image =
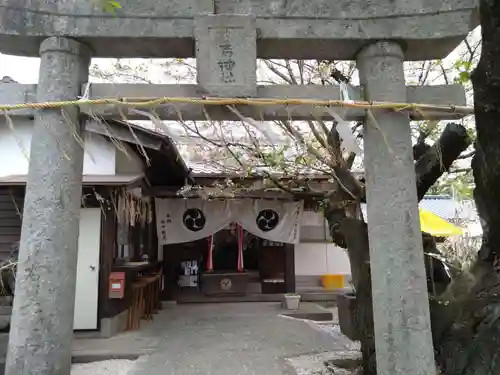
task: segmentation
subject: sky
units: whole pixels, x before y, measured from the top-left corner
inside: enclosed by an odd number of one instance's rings
[[[15,80],[19,82],[24,84],[33,83],[37,83],[38,79],[40,59],[38,58],[30,58],[0,54],[0,78],[5,76],[9,76]]]

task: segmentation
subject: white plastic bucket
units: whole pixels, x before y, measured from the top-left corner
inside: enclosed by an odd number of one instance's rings
[[[285,308],[289,310],[298,310],[299,307],[300,297],[301,299],[300,295],[285,295]]]

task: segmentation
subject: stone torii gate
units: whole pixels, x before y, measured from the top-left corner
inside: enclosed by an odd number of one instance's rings
[[[361,75],[359,93],[365,100],[465,105],[465,94],[460,86],[411,87],[404,84],[403,61],[442,58],[452,51],[475,25],[476,0],[409,1],[323,0],[170,0],[121,0],[122,9],[115,15],[106,14],[92,1],[73,0],[43,1],[0,0],[0,53],[41,57],[39,85],[4,84],[0,93],[3,104],[72,100],[82,94],[82,85],[88,81],[90,57],[197,57],[198,85],[94,84],[89,97],[236,97],[340,99],[339,87],[307,86],[257,86],[256,81],[256,58],[356,60]],[[83,152],[68,124],[72,122],[80,131],[86,114],[71,106],[63,116],[60,109],[12,112],[13,117],[35,116],[28,181],[26,191],[17,281],[6,369],[6,374],[69,375],[70,367],[77,254],[78,220],[80,206]],[[424,264],[421,254],[421,240],[408,116],[398,112],[376,111],[365,119],[365,111],[348,110],[346,120],[365,120],[365,161],[368,207],[368,217],[378,371],[380,375],[404,374],[435,374]],[[201,106],[185,104],[176,107],[162,105],[155,112],[164,119],[177,120],[179,109],[186,120],[205,120]],[[270,120],[289,117],[288,109],[277,105],[264,108],[258,119]],[[235,119],[224,107],[209,107],[211,119]],[[120,116],[115,106],[93,108],[97,115],[109,118]],[[299,107],[294,110],[294,119],[310,118],[310,109]],[[444,119],[458,116],[426,112],[425,119]],[[248,117],[257,114],[252,107],[242,106],[239,110]],[[137,115],[131,112],[128,117],[133,120]]]

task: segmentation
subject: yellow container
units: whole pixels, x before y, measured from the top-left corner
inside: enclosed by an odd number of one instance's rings
[[[328,290],[340,289],[344,288],[344,275],[342,274],[330,274],[326,275],[322,275],[321,278],[321,282],[323,287]]]

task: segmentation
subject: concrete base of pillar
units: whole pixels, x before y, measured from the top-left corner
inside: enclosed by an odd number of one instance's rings
[[[126,331],[127,327],[128,314],[128,310],[126,310],[113,317],[101,319],[100,334],[99,336],[102,338],[108,338],[116,335],[122,332]]]
[[[339,294],[337,301],[339,325],[341,332],[350,339],[354,341],[360,340],[360,336],[355,322],[354,317],[356,306],[356,295],[352,293]]]

